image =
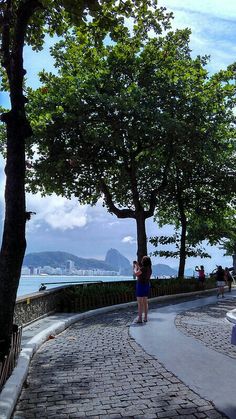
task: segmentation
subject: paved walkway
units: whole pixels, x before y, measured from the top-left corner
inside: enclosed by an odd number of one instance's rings
[[[218,409],[232,419],[236,418],[235,382],[236,378],[236,346],[230,345],[232,326],[225,317],[227,312],[235,308],[235,298],[227,298],[216,301],[216,297],[211,297],[164,307],[151,312],[149,322],[145,328],[131,328],[131,334],[146,352],[158,359],[167,368],[201,397],[211,400]]]
[[[31,351],[33,345],[40,346],[38,337],[34,343],[29,339],[40,330],[42,341],[46,325],[49,339],[38,349],[31,362],[26,384],[23,389],[12,417],[16,419],[31,418],[53,418],[57,419],[66,418],[116,418],[166,418],[187,419],[224,418],[228,416],[216,409],[209,397],[201,395],[198,389],[191,387],[186,380],[181,378],[158,354],[152,354],[149,348],[143,348],[145,333],[149,332],[149,338],[156,335],[163,322],[163,318],[154,322],[156,313],[172,312],[178,305],[158,302],[151,304],[150,320],[147,324],[137,325],[133,323],[137,309],[135,305],[107,313],[103,310],[95,316],[84,318],[79,314],[72,320],[71,316],[59,315],[44,319],[32,325],[24,331],[23,347]],[[195,308],[191,306],[187,313],[180,314],[182,310],[177,313],[176,322],[177,330],[180,335],[200,345],[200,352],[204,348],[212,352],[212,358],[220,354],[207,347],[211,346],[211,338],[207,339],[207,333],[202,335],[202,330],[190,322],[191,309],[201,325],[209,315],[208,310]],[[229,307],[235,308],[234,301],[216,302],[216,297],[211,297],[217,310],[221,312],[224,320]],[[175,353],[179,341],[175,341],[169,335],[169,352]],[[65,328],[65,322],[72,323],[75,319],[80,320],[53,338],[53,326],[56,333]],[[192,303],[196,306],[206,304],[206,300],[193,298]],[[235,356],[235,346],[227,356],[233,366],[235,362],[231,355]],[[220,341],[223,328],[219,326],[216,340]],[[229,343],[231,327],[229,323],[227,339]],[[199,376],[198,371],[190,370],[191,374]],[[184,304],[189,304],[189,297]],[[236,418],[236,414],[229,417]],[[208,309],[213,310],[213,305]]]

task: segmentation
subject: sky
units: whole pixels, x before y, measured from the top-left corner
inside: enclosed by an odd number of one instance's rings
[[[27,224],[27,253],[45,251],[65,251],[81,257],[94,258],[104,260],[107,251],[111,248],[115,248],[131,261],[136,258],[136,229],[135,220],[128,219],[120,220],[114,215],[109,214],[99,201],[95,207],[79,205],[75,197],[70,200],[54,195],[46,197],[35,195],[27,194],[27,210],[37,212]],[[190,28],[192,32],[190,45],[193,57],[208,54],[211,58],[208,66],[209,74],[225,68],[236,59],[236,4],[235,0],[224,1],[220,0],[160,0],[159,5],[165,7],[174,13],[175,18],[172,24],[173,28]],[[27,71],[27,84],[35,88],[39,86],[38,72],[44,68],[48,71],[55,71],[49,53],[49,48],[54,41],[48,38],[44,50],[37,54],[27,47],[24,53],[24,66]],[[196,265],[204,264],[207,272],[211,272],[217,265],[232,266],[232,257],[223,257],[224,251],[216,247],[210,247],[205,247],[211,255],[212,259],[202,259],[188,258],[185,266],[192,269]],[[148,237],[173,233],[172,227],[168,226],[159,229],[156,223],[149,219],[146,224]],[[0,158],[0,213],[3,222],[4,210],[4,161]],[[174,268],[178,266],[178,259],[152,257],[153,263],[165,263]],[[0,93],[0,104],[4,106],[8,104],[7,94]],[[154,250],[149,244],[149,252]]]

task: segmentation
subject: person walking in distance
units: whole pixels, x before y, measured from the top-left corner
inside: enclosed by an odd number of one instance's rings
[[[228,291],[231,292],[232,285],[233,279],[233,278],[230,272],[228,267],[225,267],[224,273],[225,272],[224,278],[226,283],[227,286],[228,284]]]
[[[218,266],[216,274],[217,288],[218,286],[217,297],[221,296],[220,295],[221,293],[222,297],[223,298],[224,298],[224,294],[225,278],[225,272],[222,266]]]
[[[150,286],[150,280],[152,272],[152,266],[150,257],[146,256],[143,256],[140,266],[136,265],[135,269],[134,267],[134,272],[137,278],[136,290],[136,294],[138,305],[138,318],[137,323],[142,323],[142,321],[147,322],[148,308],[148,298]],[[143,316],[144,314],[144,318],[143,320]]]
[[[200,269],[197,265],[194,270],[198,272],[198,277],[199,283],[202,289],[204,289],[205,281],[205,275],[204,266],[202,265],[201,264]]]

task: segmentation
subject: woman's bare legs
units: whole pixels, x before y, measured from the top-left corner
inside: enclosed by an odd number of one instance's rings
[[[143,304],[142,302],[143,298],[141,297],[137,297],[138,307],[138,322],[142,322],[142,318]]]
[[[145,323],[147,321],[148,309],[148,298],[146,297],[137,297],[138,307],[138,322],[142,322],[142,316],[144,313],[144,319]]]
[[[144,315],[144,319],[145,323],[147,321],[148,309],[148,299],[147,297],[143,297],[143,307]]]
[[[219,286],[217,292],[217,297],[219,297],[221,293],[223,299],[224,297],[224,286],[222,287],[223,286]]]

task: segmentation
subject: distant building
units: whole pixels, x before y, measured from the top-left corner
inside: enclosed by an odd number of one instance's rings
[[[62,275],[63,273],[62,269],[59,267],[54,269],[56,275]]]
[[[22,266],[21,273],[21,275],[30,275],[30,271],[29,267],[26,266]]]
[[[42,267],[40,266],[36,267],[32,266],[23,266],[22,269],[21,274],[24,275],[39,275],[43,274],[52,275],[67,275],[90,276],[115,276],[119,275],[119,272],[115,271],[109,271],[101,269],[96,268],[90,269],[77,269],[75,266],[74,262],[70,260],[68,260],[65,267],[54,267],[46,265]]]
[[[41,275],[42,273],[46,274],[51,275],[55,274],[55,268],[54,268],[50,266],[44,266],[41,270]]]
[[[70,274],[74,272],[75,268],[75,266],[74,261],[70,260],[67,260],[66,263],[66,273]]]
[[[30,275],[34,275],[35,269],[34,271],[34,266],[30,266],[28,267],[29,269],[29,273]]]
[[[115,271],[109,271],[98,269],[90,269],[84,270],[80,269],[76,271],[76,274],[79,276],[117,276],[119,273]]]

